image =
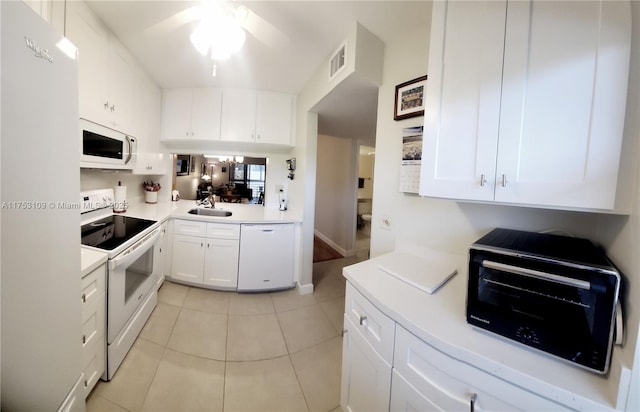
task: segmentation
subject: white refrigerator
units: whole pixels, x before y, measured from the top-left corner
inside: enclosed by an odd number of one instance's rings
[[[0,1],[1,34],[0,179],[1,202],[0,239],[0,317],[1,409],[33,411],[84,410],[85,404],[81,391],[83,385],[81,340],[80,263],[80,212],[74,206],[78,201],[80,189],[79,162],[77,54],[71,50],[66,55],[64,38],[21,1]]]

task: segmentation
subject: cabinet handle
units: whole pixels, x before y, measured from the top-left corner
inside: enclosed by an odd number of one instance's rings
[[[82,343],[85,344],[86,344],[86,337],[84,334],[82,337]]]
[[[342,338],[343,337],[348,333],[348,330],[346,329],[342,329],[341,334]]]
[[[81,298],[83,303],[86,303],[86,294],[83,293]]]
[[[185,135],[188,137],[189,136],[189,132],[187,131]]]
[[[256,139],[259,139],[257,140],[261,139],[261,135],[259,134],[258,133]]]
[[[114,112],[115,110],[115,105],[112,105],[110,109],[111,109],[111,112]]]
[[[109,109],[109,103],[107,100],[104,105],[104,109],[107,110]]]
[[[367,316],[361,315],[359,319],[359,324],[362,326],[366,325],[367,320]]]
[[[501,182],[502,187],[506,187],[507,183],[506,174],[502,174],[502,184]]]
[[[87,388],[88,386],[88,381],[86,380],[84,380],[84,387]]]
[[[474,412],[475,408],[475,404],[477,400],[477,395],[476,393],[472,393],[470,397],[470,412]]]
[[[201,243],[201,247],[205,246],[204,245],[204,243]]]
[[[481,174],[480,181],[480,186],[483,187],[484,187],[487,182],[486,177],[485,179],[485,174]]]

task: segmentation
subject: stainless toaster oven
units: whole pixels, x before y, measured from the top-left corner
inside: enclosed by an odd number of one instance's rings
[[[603,374],[608,371],[613,343],[616,308],[621,282],[621,275],[604,253],[588,240],[555,235],[503,229],[495,229],[470,246],[466,315],[469,324],[489,331],[592,371]]]

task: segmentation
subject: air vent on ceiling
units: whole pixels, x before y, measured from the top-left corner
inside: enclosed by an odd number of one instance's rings
[[[329,80],[330,81],[345,67],[346,63],[346,44],[342,44],[332,57],[330,61],[330,65]]]

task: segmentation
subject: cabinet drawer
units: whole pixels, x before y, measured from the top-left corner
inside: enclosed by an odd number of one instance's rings
[[[394,369],[392,375],[392,384],[390,404],[390,411],[395,412],[426,411],[437,411],[442,409],[437,406],[407,382],[407,380]],[[468,405],[466,409],[468,410],[470,405]]]
[[[449,356],[434,348],[413,335],[400,325],[396,329],[396,340],[394,356],[394,368],[407,382],[432,403],[442,410],[453,411],[469,411],[471,396],[476,395],[475,409],[497,411],[532,410],[565,410],[562,406],[503,380]]]
[[[83,390],[85,398],[87,397],[105,370],[105,334],[99,336],[99,339],[94,340],[91,345],[84,348],[83,351],[83,358],[84,386]]]
[[[391,364],[393,359],[393,351],[395,327],[395,322],[380,311],[349,283],[347,283],[345,302],[345,316],[350,319],[364,338],[376,351],[385,361]]]
[[[210,223],[207,223],[207,238],[224,239],[240,239],[240,224]]]
[[[207,231],[207,222],[199,222],[186,220],[182,220],[176,219],[174,222],[174,234],[192,236],[206,237]]]
[[[81,330],[82,346],[84,348],[91,346],[100,336],[102,340],[104,340],[105,328],[105,296],[103,293],[94,303],[82,311],[82,326]]]
[[[81,296],[82,308],[83,314],[87,307],[94,305],[95,301],[99,300],[102,295],[103,298],[105,290],[106,265],[101,265],[82,278],[81,283]]]

